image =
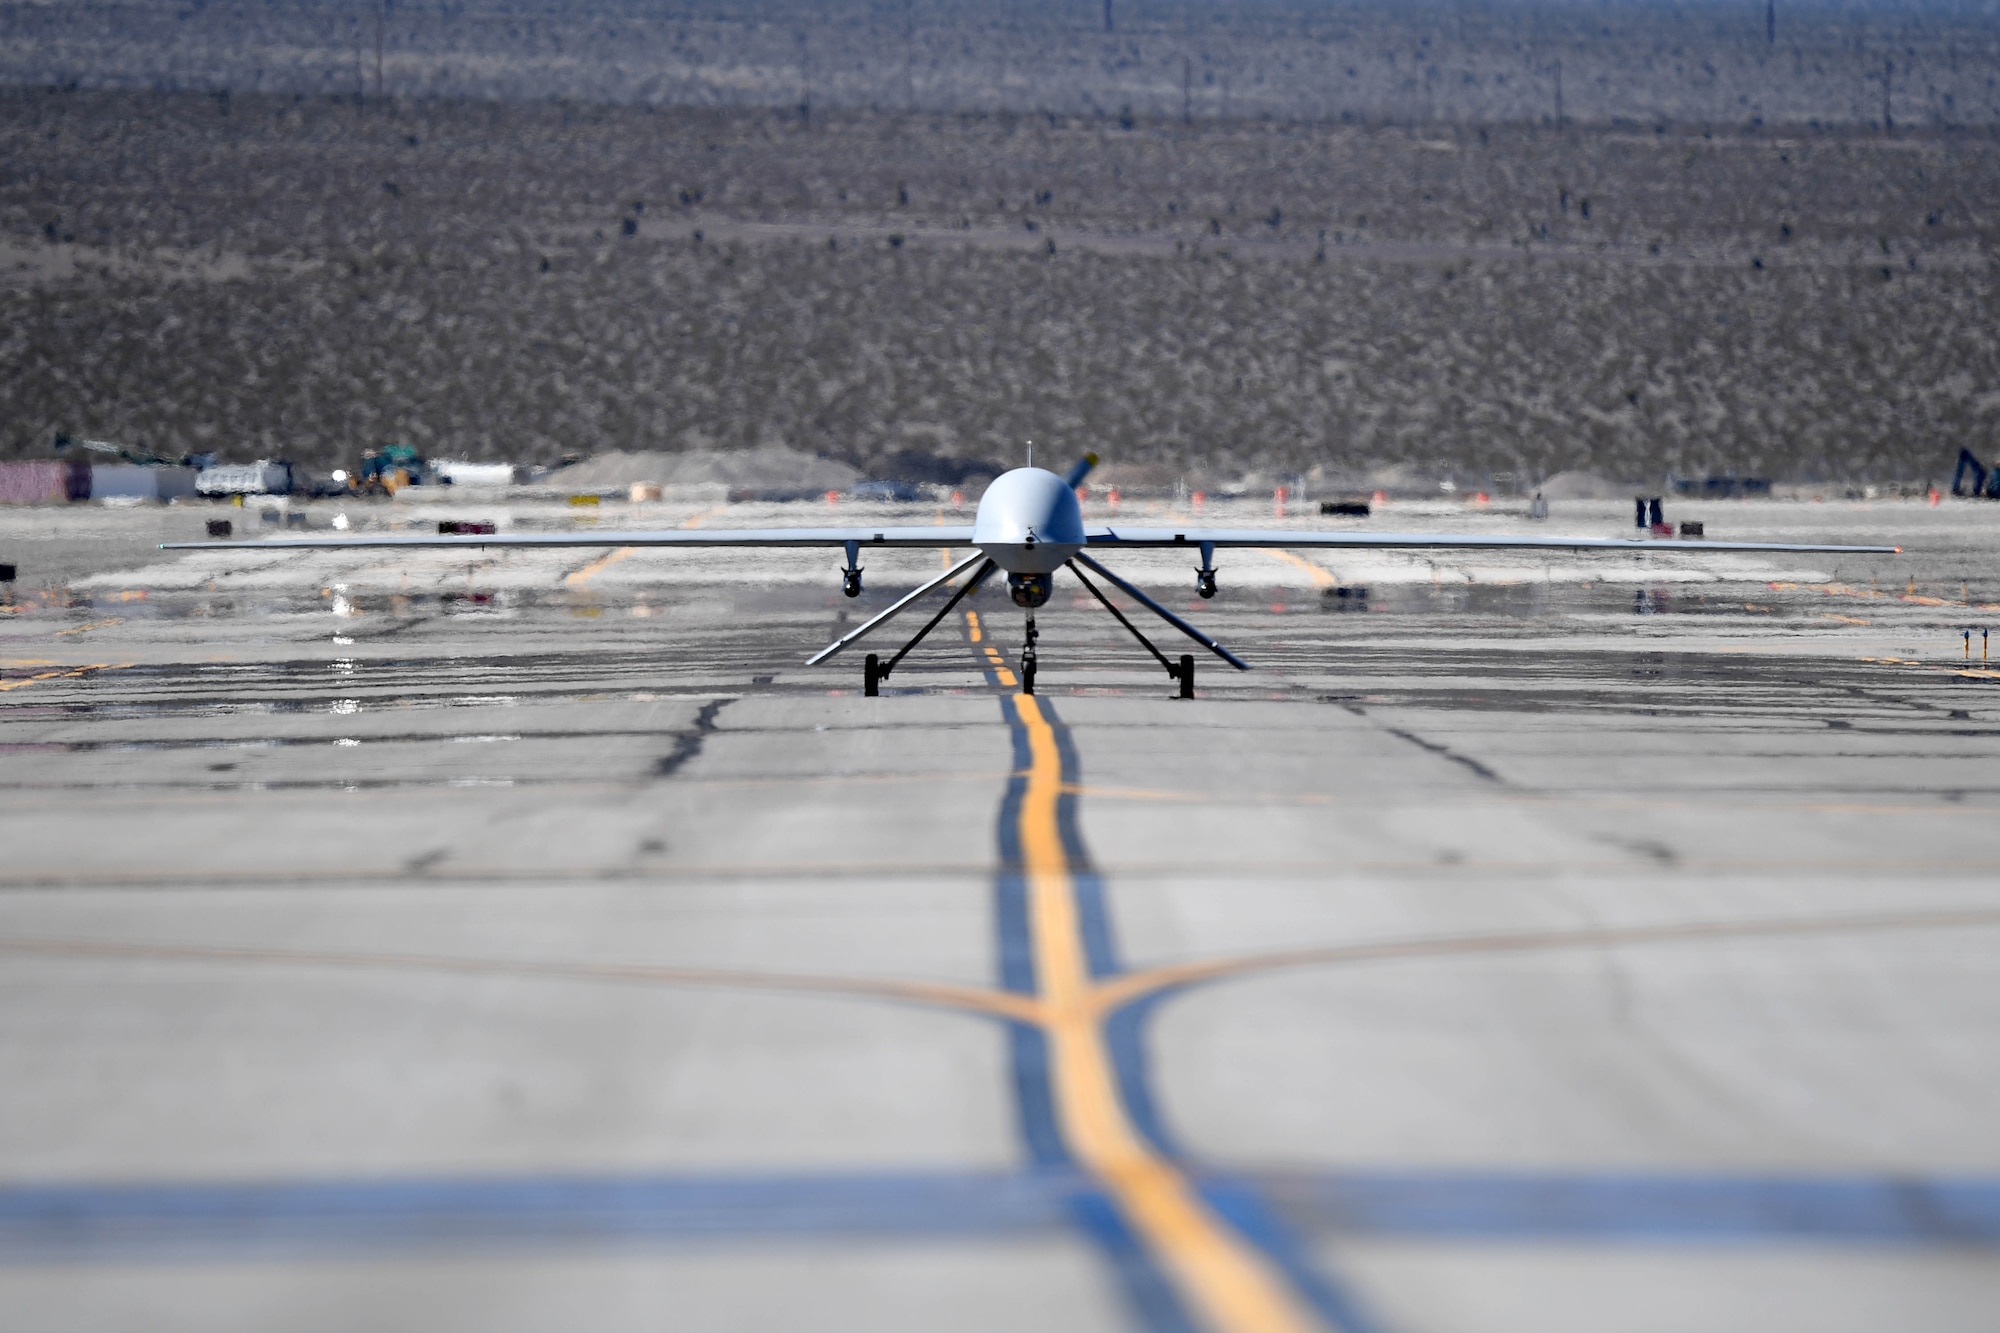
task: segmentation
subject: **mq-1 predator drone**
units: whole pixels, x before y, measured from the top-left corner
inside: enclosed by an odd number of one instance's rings
[[[971,573],[917,634],[886,661],[870,652],[864,664],[864,693],[873,697],[895,668],[960,602],[996,572],[1005,573],[1010,599],[1028,612],[1019,673],[1023,692],[1033,694],[1037,669],[1035,611],[1049,602],[1055,573],[1066,568],[1179,683],[1180,698],[1193,698],[1194,656],[1186,653],[1174,662],[1118,609],[1085,571],[1094,573],[1239,671],[1250,667],[1226,647],[1102,564],[1089,552],[1125,548],[1184,548],[1200,555],[1195,591],[1206,600],[1217,593],[1216,550],[1233,547],[1300,548],[1754,551],[1796,553],[1896,554],[1901,547],[1739,542],[1686,543],[1672,540],[1543,536],[1203,528],[1190,525],[1150,528],[1084,523],[1076,491],[1099,459],[1088,453],[1063,476],[1030,464],[1004,473],[988,485],[971,526],[713,529],[555,534],[387,535],[164,544],[162,549],[597,547],[843,547],[843,593],[856,598],[863,590],[861,551],[878,547],[972,547],[976,551],[806,660],[809,666],[828,660],[942,586]]]

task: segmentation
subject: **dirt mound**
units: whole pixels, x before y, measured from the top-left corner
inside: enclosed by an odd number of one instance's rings
[[[612,452],[600,454],[551,475],[552,483],[574,490],[613,489],[643,482],[664,486],[721,485],[736,489],[771,490],[847,490],[859,475],[850,465],[774,444],[737,451],[695,450],[684,452]]]
[[[1634,493],[1630,488],[1588,472],[1571,470],[1559,472],[1548,478],[1538,489],[1545,498],[1552,500],[1606,500],[1627,497]]]

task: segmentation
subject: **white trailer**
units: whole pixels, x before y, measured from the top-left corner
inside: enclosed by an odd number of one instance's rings
[[[291,464],[282,461],[261,460],[248,464],[220,464],[202,470],[196,481],[196,492],[210,496],[247,495],[285,495],[291,492],[294,482]]]

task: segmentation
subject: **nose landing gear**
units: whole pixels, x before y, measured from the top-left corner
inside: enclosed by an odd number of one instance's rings
[[[1024,646],[1021,653],[1019,674],[1023,694],[1033,695],[1037,665],[1037,655],[1036,644],[1038,633],[1032,612],[1027,618]]]

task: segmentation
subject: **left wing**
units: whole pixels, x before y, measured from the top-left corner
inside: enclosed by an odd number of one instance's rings
[[[1380,533],[1349,531],[1306,531],[1281,529],[1129,528],[1104,525],[1085,528],[1089,547],[1247,547],[1270,548],[1633,550],[1800,552],[1804,553],[1900,554],[1900,546],[1881,546],[1712,541],[1701,539],[1641,539],[1492,534]]]
[[[614,532],[563,533],[402,535],[398,534],[312,537],[277,537],[259,540],[162,543],[161,550],[262,550],[366,548],[605,547],[843,547],[851,542],[863,547],[930,547],[971,545],[971,526],[909,527],[726,529],[685,529]]]

